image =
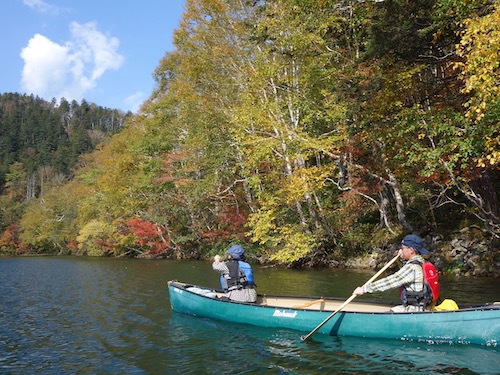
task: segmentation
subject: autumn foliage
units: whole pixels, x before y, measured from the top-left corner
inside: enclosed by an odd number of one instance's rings
[[[214,223],[214,227],[201,231],[200,234],[201,238],[209,245],[213,245],[219,243],[228,243],[234,240],[244,241],[245,225],[247,218],[242,212],[233,211],[231,212],[221,212],[217,214],[217,219]]]
[[[153,73],[157,85],[139,113],[129,119],[126,126],[91,154],[81,158],[71,181],[59,181],[43,167],[43,195],[24,165],[13,163],[3,170],[6,181],[3,193],[11,202],[2,213],[2,251],[20,252],[20,242],[32,252],[73,253],[90,255],[192,258],[205,258],[237,241],[262,261],[295,266],[363,252],[398,241],[408,232],[423,234],[430,227],[442,237],[468,226],[478,227],[490,241],[500,238],[499,172],[499,72],[500,26],[497,1],[485,0],[433,0],[349,1],[279,0],[273,1],[187,0],[184,14],[174,37],[175,49],[166,53]],[[36,198],[22,201],[27,184],[35,187]]]
[[[155,223],[151,223],[140,219],[140,218],[135,217],[128,220],[127,223],[128,228],[134,237],[134,241],[132,245],[144,253],[151,257],[166,256],[171,245],[168,235],[164,234],[162,229]]]

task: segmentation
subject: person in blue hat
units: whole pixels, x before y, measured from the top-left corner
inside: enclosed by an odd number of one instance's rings
[[[390,289],[402,287],[402,291],[401,295],[403,304],[390,308],[394,312],[410,312],[423,311],[426,306],[419,302],[420,294],[425,293],[424,282],[424,276],[422,266],[424,262],[422,255],[426,255],[430,252],[424,248],[422,239],[418,235],[411,234],[404,237],[399,251],[399,255],[405,262],[402,268],[395,273],[384,278],[355,289],[353,295],[361,295],[365,293],[381,292]]]
[[[252,268],[248,263],[244,261],[244,250],[242,246],[238,245],[233,245],[226,251],[227,261],[221,261],[220,255],[216,255],[212,264],[212,268],[221,274],[220,279],[221,287],[224,292],[224,296],[234,301],[243,302],[255,302],[257,298]]]

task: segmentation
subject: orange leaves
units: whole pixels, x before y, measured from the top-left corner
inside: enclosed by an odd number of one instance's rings
[[[138,246],[149,254],[149,256],[158,256],[167,253],[171,245],[170,238],[158,224],[145,221],[139,218],[135,217],[127,220],[128,229],[135,235],[135,245]]]
[[[244,228],[247,221],[247,215],[242,212],[234,210],[224,212],[219,212],[216,216],[215,220],[209,228],[201,231],[199,235],[211,244],[221,241],[225,241],[237,238],[241,241],[243,239],[245,230]]]
[[[172,152],[170,153],[166,153],[162,155],[161,174],[156,180],[156,182],[161,184],[163,183],[174,182],[177,188],[186,185],[193,180],[184,176],[181,174],[193,172],[195,169],[184,166],[187,163],[183,163],[189,156],[187,152]]]
[[[11,252],[18,254],[21,247],[19,237],[19,229],[17,224],[11,224],[2,234],[0,237],[0,249],[6,249]]]

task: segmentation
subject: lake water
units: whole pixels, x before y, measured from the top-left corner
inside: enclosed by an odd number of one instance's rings
[[[438,345],[397,341],[331,337],[319,334],[304,342],[300,341],[301,332],[239,325],[188,316],[172,312],[169,305],[166,282],[173,279],[217,288],[218,279],[209,262],[193,261],[76,258],[72,257],[35,257],[31,258],[0,258],[0,374],[351,374],[500,374],[500,348],[457,345]],[[259,293],[349,297],[353,289],[370,278],[373,273],[336,270],[297,271],[253,266]],[[498,279],[452,279],[442,278],[442,296],[459,302],[487,302],[500,301]],[[397,293],[387,292],[371,298],[397,300]]]

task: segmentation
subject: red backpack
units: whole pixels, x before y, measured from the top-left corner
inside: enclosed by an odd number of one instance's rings
[[[401,298],[404,304],[418,304],[426,306],[438,300],[440,293],[440,285],[438,279],[438,273],[435,267],[432,263],[425,261],[422,264],[419,260],[414,260],[409,263],[417,264],[422,266],[424,281],[424,286],[421,292],[408,291],[405,287],[401,287]]]
[[[439,299],[440,293],[440,285],[438,279],[438,273],[435,267],[432,263],[425,261],[422,265],[423,273],[425,282],[428,286],[431,292],[431,301],[434,302]]]

